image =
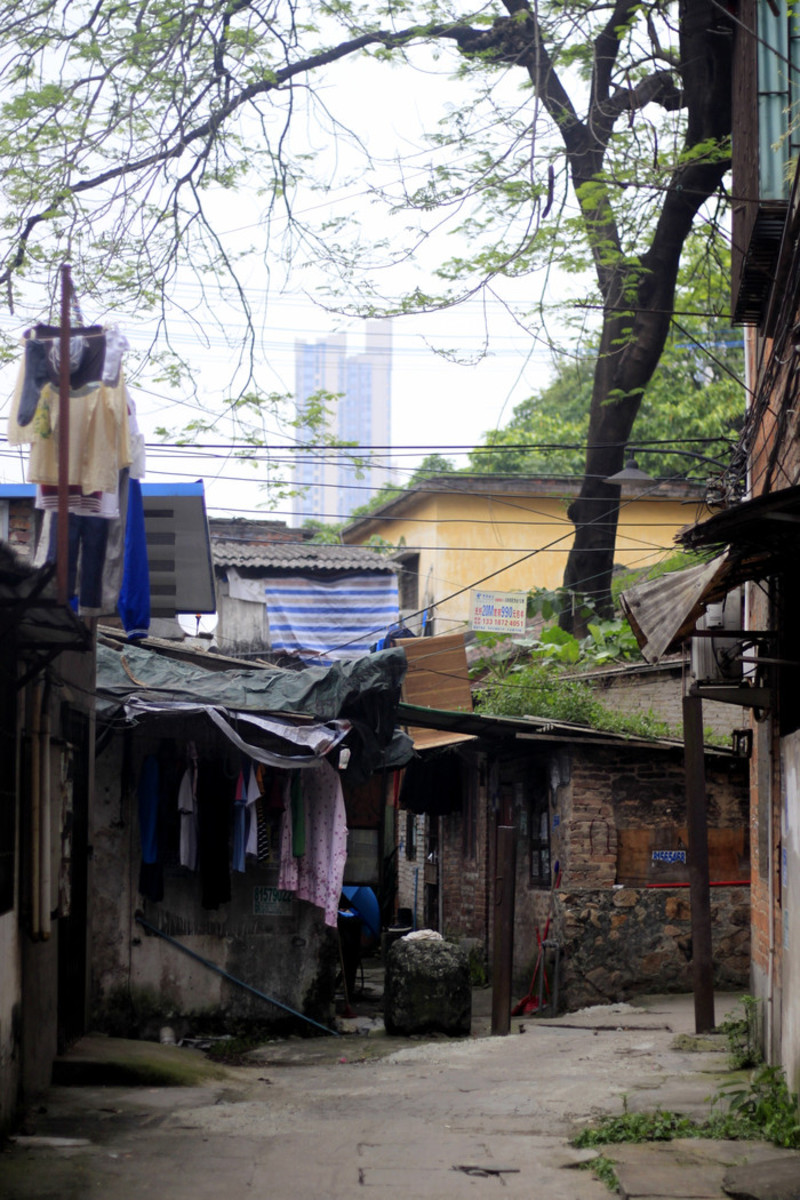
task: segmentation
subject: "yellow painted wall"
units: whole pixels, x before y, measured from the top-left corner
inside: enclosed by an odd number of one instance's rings
[[[441,635],[467,627],[469,620],[471,586],[503,591],[559,587],[575,531],[566,514],[569,497],[514,494],[428,494],[420,491],[404,513],[393,512],[391,520],[375,516],[344,534],[348,544],[365,544],[372,535],[419,552],[419,608],[436,601],[434,632]],[[672,497],[653,495],[642,498],[624,496],[621,504],[615,562],[628,567],[650,567],[674,549],[674,535],[682,528],[708,514],[704,504]]]

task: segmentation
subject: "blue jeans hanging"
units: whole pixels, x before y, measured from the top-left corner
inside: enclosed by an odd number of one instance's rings
[[[106,518],[69,513],[68,549],[69,553],[68,578],[68,590],[71,601],[76,594],[76,583],[79,553],[80,557],[80,585],[77,596],[81,609],[98,609],[102,608],[103,578],[109,523]],[[57,557],[57,517],[55,513],[51,524],[47,560],[52,563]]]

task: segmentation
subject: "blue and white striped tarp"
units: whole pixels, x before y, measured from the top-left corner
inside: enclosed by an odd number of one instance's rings
[[[369,653],[370,649],[399,618],[398,577],[387,572],[343,575],[332,579],[313,577],[266,577],[263,582],[268,618],[271,649],[293,653],[309,662],[360,657]]]

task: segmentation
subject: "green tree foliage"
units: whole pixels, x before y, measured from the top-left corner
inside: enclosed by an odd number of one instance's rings
[[[65,257],[75,263],[79,289],[110,307],[155,310],[168,322],[184,271],[193,271],[204,305],[179,305],[199,326],[224,320],[231,304],[249,323],[249,340],[234,359],[252,396],[267,396],[248,289],[254,253],[265,256],[257,291],[277,267],[329,264],[333,282],[358,295],[357,313],[427,311],[488,290],[516,304],[520,321],[540,337],[542,282],[553,267],[592,275],[580,299],[596,344],[584,482],[569,512],[577,528],[564,579],[572,591],[593,591],[601,607],[609,607],[618,490],[602,481],[621,467],[640,404],[667,338],[682,247],[699,213],[708,219],[726,169],[730,128],[731,26],[717,0],[492,0],[473,9],[463,0],[401,0],[396,3],[232,0],[1,0],[0,16],[0,283],[13,302],[39,292],[45,311],[54,295],[54,268]],[[367,146],[352,115],[337,105],[336,77],[366,54],[385,73],[394,65],[408,73],[407,94],[415,98],[414,66],[448,80],[448,103],[426,108],[406,161],[393,145]],[[358,205],[341,220],[319,203],[317,224],[301,210],[308,185],[327,191],[350,178],[385,208],[385,234],[364,237]],[[422,281],[385,295],[386,267],[417,265]],[[246,228],[245,197],[256,214],[250,248],[228,233],[232,210]]]
[[[710,262],[697,238],[689,245],[688,264],[683,268],[671,330],[658,366],[645,390],[631,442],[639,466],[654,477],[706,479],[719,474],[719,468],[705,458],[725,462],[744,417],[744,355],[742,333],[711,314],[723,311],[730,286],[727,255],[716,265]],[[594,358],[588,353],[560,358],[553,381],[515,407],[511,420],[501,429],[487,433],[485,445],[477,448],[470,457],[471,468],[477,472],[580,475],[583,466],[590,415]]]

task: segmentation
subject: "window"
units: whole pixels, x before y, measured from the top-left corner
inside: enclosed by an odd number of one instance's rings
[[[399,600],[399,607],[402,612],[416,611],[419,607],[419,553],[404,556],[401,562],[401,566],[398,576]]]
[[[409,812],[406,815],[406,828],[405,851],[407,860],[416,860],[417,856],[417,819],[416,814]]]
[[[550,855],[550,821],[548,800],[546,790],[537,788],[530,802],[529,838],[530,854],[530,877],[533,884],[544,887],[550,886],[551,878]]]
[[[467,768],[464,790],[464,801],[462,821],[462,854],[465,859],[475,860],[477,856],[477,848],[478,812],[480,792],[479,783],[479,772],[482,777],[486,768],[481,763],[480,767],[472,765]]]
[[[498,823],[516,826],[518,833],[518,852],[521,858],[527,845],[529,864],[529,882],[532,887],[549,887],[551,882],[549,786],[544,764],[532,757],[523,759],[515,758],[500,765]]]

